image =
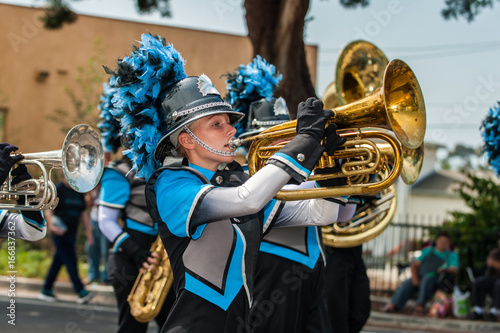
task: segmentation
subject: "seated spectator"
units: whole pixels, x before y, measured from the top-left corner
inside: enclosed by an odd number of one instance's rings
[[[441,231],[436,238],[435,245],[424,248],[419,258],[412,262],[411,267],[411,278],[403,282],[401,286],[395,292],[391,301],[384,306],[381,310],[383,312],[390,312],[401,311],[414,292],[418,290],[418,295],[417,304],[415,308],[415,314],[422,315],[424,311],[425,304],[432,296],[436,288],[441,287],[441,288],[452,289],[452,282],[458,271],[459,255],[450,248],[451,243],[450,236],[447,232]]]
[[[491,250],[487,258],[487,269],[485,275],[478,278],[474,281],[472,288],[472,302],[473,310],[471,314],[471,319],[475,320],[484,319],[483,309],[487,293],[493,296],[493,303],[486,320],[496,322],[498,319],[498,312],[500,308],[500,233],[498,236],[498,248]]]

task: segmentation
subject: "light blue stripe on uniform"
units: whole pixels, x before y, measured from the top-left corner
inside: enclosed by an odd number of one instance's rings
[[[114,245],[112,250],[115,254],[117,252],[124,240],[125,240],[131,236],[127,233],[123,233],[118,236],[118,238],[114,241]]]
[[[165,222],[170,232],[176,236],[181,237],[187,237],[198,238],[203,230],[204,226],[199,226],[193,234],[189,236],[190,221],[190,214],[198,202],[199,194],[205,192],[207,187],[212,187],[212,184],[205,184],[197,177],[189,171],[181,170],[176,171],[166,169],[159,175],[155,184],[155,188],[158,211],[163,222]]]
[[[190,167],[198,171],[210,181],[214,175],[215,173],[214,171],[203,168],[198,166],[191,163],[189,163],[189,167]]]
[[[156,236],[158,233],[157,225],[156,224],[152,227],[146,225],[127,218],[126,222],[127,228],[130,229],[134,230],[139,231],[146,234]]]
[[[242,273],[243,265],[244,242],[239,233],[235,232],[236,238],[237,236],[235,247],[229,268],[225,286],[224,295],[206,285],[186,272],[185,275],[185,289],[201,297],[227,311],[227,309],[243,286],[243,271]]]
[[[311,171],[307,169],[302,166],[295,160],[289,156],[285,154],[277,152],[271,158],[278,160],[286,164],[296,172],[302,175],[303,176],[307,179],[310,175]]]
[[[125,207],[128,200],[130,196],[130,185],[127,179],[119,172],[113,169],[105,168],[103,175],[101,179],[100,203],[104,206],[121,209]]]
[[[321,252],[320,245],[318,237],[316,230],[314,226],[309,226],[311,227],[307,227],[307,242],[308,256],[302,253],[294,250],[293,249],[280,246],[273,243],[269,243],[264,240],[261,242],[260,251],[278,256],[297,262],[306,266],[312,269],[314,268],[317,262]]]

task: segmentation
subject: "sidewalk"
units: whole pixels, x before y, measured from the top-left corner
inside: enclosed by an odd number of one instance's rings
[[[500,322],[495,323],[483,321],[474,321],[463,319],[422,317],[405,314],[382,313],[374,309],[371,313],[367,325],[389,327],[397,329],[417,329],[427,332],[465,333],[476,332],[500,332]],[[44,280],[37,279],[16,277],[15,284],[15,297],[36,298],[41,289]],[[86,286],[86,289],[97,295],[90,302],[90,304],[111,305],[116,306],[116,302],[112,286],[105,286],[93,284]],[[70,282],[57,281],[55,285],[54,291],[59,300],[71,302],[76,301],[77,297]],[[7,276],[0,276],[0,296],[9,296],[10,283]],[[372,296],[372,302],[375,303],[385,304],[389,299],[381,297]],[[411,307],[411,300],[409,304]]]

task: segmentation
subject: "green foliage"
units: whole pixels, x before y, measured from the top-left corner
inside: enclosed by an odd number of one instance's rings
[[[365,7],[369,5],[369,0],[340,0],[341,5],[347,8],[355,8],[359,6],[360,7]]]
[[[53,246],[48,246],[52,241],[48,235],[45,239],[35,242],[31,242],[19,239],[15,240],[15,266],[16,276],[30,278],[44,279],[51,265],[53,256]],[[9,257],[8,250],[8,242],[5,237],[0,240],[0,258],[4,258],[0,262],[0,272],[7,272],[13,270],[8,267],[9,263],[7,259]],[[87,277],[88,265],[85,261],[86,257],[83,250],[83,241],[79,240],[77,244],[77,251],[79,258],[78,264],[80,277]],[[64,265],[63,268],[59,273],[57,281],[71,281]]]
[[[471,170],[488,170],[488,165],[485,160],[482,156],[483,152],[482,152],[480,147],[478,148],[471,147],[460,144],[457,144],[453,149],[445,148],[446,155],[441,154],[438,158],[438,163],[440,164],[440,168],[444,170],[457,170],[465,173]]]
[[[78,16],[71,8],[69,4],[70,1],[64,0],[45,0],[46,4],[44,8],[45,12],[41,19],[45,28],[49,30],[54,30],[61,29],[64,24],[69,24],[73,23],[77,20]],[[136,0],[136,7],[139,13],[149,14],[158,11],[162,17],[171,17],[172,15],[170,7],[170,0]],[[79,0],[71,0],[74,1],[81,1]]]
[[[157,11],[159,12],[161,16],[166,17],[171,17],[170,3],[170,0],[137,0],[136,4],[138,9],[140,13],[149,13]]]
[[[87,124],[95,128],[99,119],[99,115],[98,106],[100,101],[100,97],[102,93],[102,85],[106,78],[102,65],[105,61],[105,47],[102,43],[100,37],[97,37],[94,43],[95,54],[87,61],[86,65],[77,67],[78,74],[75,80],[78,87],[77,91],[66,86],[64,90],[73,105],[73,110],[58,109],[54,110],[52,114],[48,116],[48,119],[60,124],[62,133],[66,133],[74,126],[81,123]]]
[[[70,8],[64,0],[47,0],[47,5],[45,9],[45,14],[41,17],[44,27],[49,30],[54,30],[62,28],[63,24],[67,23],[68,24],[74,23],[77,19],[77,15]]]
[[[481,9],[488,7],[492,8],[494,0],[445,0],[446,7],[442,10],[442,14],[445,19],[448,19],[452,18],[457,19],[461,16],[465,18],[468,22],[472,22],[476,16],[480,13]]]
[[[15,240],[15,269],[17,272],[17,276],[28,277],[36,277],[43,278],[50,266],[52,257],[48,250],[42,250],[30,245],[29,242],[21,240]],[[8,258],[7,246],[8,242],[4,240],[0,248],[0,258]],[[0,271],[5,272],[12,270],[7,267],[9,261],[5,260],[0,260]]]
[[[460,257],[460,270],[463,274],[464,268],[468,266],[481,270],[485,268],[487,255],[491,249],[497,247],[497,236],[500,231],[500,186],[492,179],[481,178],[468,172],[468,181],[464,182],[460,184],[459,193],[465,204],[471,210],[467,212],[453,211],[449,220],[444,223],[443,230],[449,231],[453,242]]]

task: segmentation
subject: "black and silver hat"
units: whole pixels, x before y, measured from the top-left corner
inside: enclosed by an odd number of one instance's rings
[[[239,136],[242,138],[257,134],[270,127],[289,121],[290,117],[285,100],[281,97],[277,98],[274,97],[269,100],[264,98],[250,104],[248,121],[245,132],[244,132]]]
[[[216,114],[229,114],[231,125],[235,125],[244,115],[243,113],[234,111],[229,103],[224,102],[220,94],[211,81],[204,73],[198,77],[188,77],[179,81],[168,90],[161,105],[162,110],[165,114],[165,119],[166,133],[157,145],[154,156],[160,162],[167,156],[176,156],[176,151],[178,143],[178,137],[183,128],[197,120],[206,116]]]

